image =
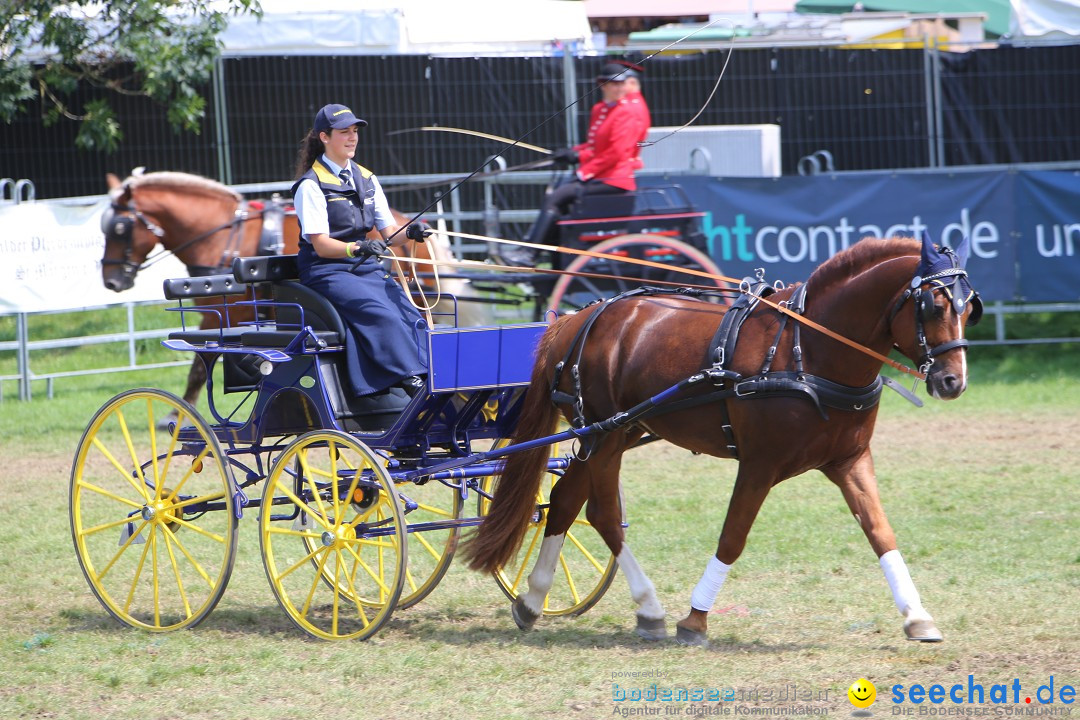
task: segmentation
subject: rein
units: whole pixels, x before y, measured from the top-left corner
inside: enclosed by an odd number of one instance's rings
[[[641,278],[619,275],[550,269],[546,268],[527,268],[503,265],[471,260],[439,260],[389,255],[376,257],[387,260],[435,266],[459,267],[533,274],[578,277],[606,280],[624,281],[630,283],[643,283]],[[661,285],[673,288],[685,288],[717,294],[739,292],[733,288],[721,288],[711,285],[649,279],[648,285]]]
[[[531,243],[449,231],[443,231],[446,235],[468,239],[531,247],[542,250],[622,262],[686,274],[729,283],[738,286],[742,281],[732,277],[710,273],[704,270],[676,267],[653,261],[581,249]],[[909,367],[841,335],[789,309],[782,303],[777,303],[761,296],[761,302],[804,325],[888,365],[901,372],[911,375],[919,380],[925,380],[926,373]],[[562,271],[551,271],[558,273]]]

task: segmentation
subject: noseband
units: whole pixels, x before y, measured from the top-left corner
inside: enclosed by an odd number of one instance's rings
[[[978,293],[971,289],[967,279],[967,270],[961,267],[955,253],[949,247],[943,247],[940,252],[951,260],[953,266],[926,276],[915,275],[891,311],[889,318],[890,325],[905,302],[911,297],[914,305],[916,337],[921,354],[917,361],[921,372],[925,374],[930,372],[937,356],[958,348],[967,348],[970,344],[966,338],[958,338],[930,348],[925,332],[926,321],[935,309],[934,296],[937,291],[943,292],[959,315],[969,301],[972,305],[972,310],[966,323],[969,327],[977,324],[982,317],[983,305]],[[960,297],[966,286],[968,290],[966,297]]]

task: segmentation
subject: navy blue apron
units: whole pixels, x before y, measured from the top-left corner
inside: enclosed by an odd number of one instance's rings
[[[347,330],[346,345],[347,373],[353,392],[358,395],[366,395],[389,388],[408,376],[428,374],[427,346],[424,319],[410,303],[400,286],[373,257],[355,265],[353,260],[329,260],[318,257],[309,242],[301,241],[298,258],[301,282],[327,298],[337,309]]]

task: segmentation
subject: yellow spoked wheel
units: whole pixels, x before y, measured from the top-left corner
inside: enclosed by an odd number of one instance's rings
[[[572,616],[584,613],[598,602],[610,586],[617,572],[617,561],[604,542],[588,521],[583,508],[568,532],[557,563],[554,582],[544,602],[543,614],[547,616]],[[514,559],[495,574],[495,580],[509,599],[514,600],[527,589],[527,578],[537,558],[546,527],[547,511],[551,490],[561,476],[562,472],[549,472],[538,492],[537,500],[539,511],[530,524],[522,545]],[[561,443],[552,447],[552,458],[570,454],[570,443]],[[479,495],[479,515],[486,515],[491,501]],[[483,480],[482,487],[490,495],[497,478],[489,477]],[[504,440],[498,444],[503,447],[508,442]]]
[[[71,530],[78,560],[93,593],[111,615],[124,624],[158,633],[193,626],[205,618],[221,598],[231,574],[235,558],[237,529],[231,472],[220,445],[207,424],[190,405],[174,395],[159,390],[137,389],[116,396],[95,413],[80,441],[73,465],[69,489]],[[173,412],[178,420],[163,430],[156,425]]]
[[[430,481],[423,485],[405,484],[397,486],[405,507],[408,529],[408,564],[402,596],[397,607],[404,609],[417,604],[431,593],[446,573],[456,552],[460,531],[459,527],[445,528],[431,524],[460,519],[464,505],[459,492],[436,481]]]
[[[407,564],[404,510],[381,458],[349,435],[330,430],[307,433],[290,444],[275,461],[264,487],[260,515],[260,537],[266,576],[281,607],[299,628],[314,637],[331,640],[369,638],[389,619],[401,596]]]

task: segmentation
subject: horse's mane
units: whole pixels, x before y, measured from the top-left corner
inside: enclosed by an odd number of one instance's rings
[[[213,198],[228,199],[240,202],[241,195],[219,182],[201,176],[178,172],[165,171],[149,173],[144,175],[129,177],[124,183],[133,189],[148,188],[174,188],[195,194]]]
[[[847,280],[874,266],[891,259],[911,255],[919,256],[920,242],[911,238],[893,237],[886,239],[876,239],[870,238],[861,240],[830,258],[813,271],[808,281],[818,287],[827,286]]]

